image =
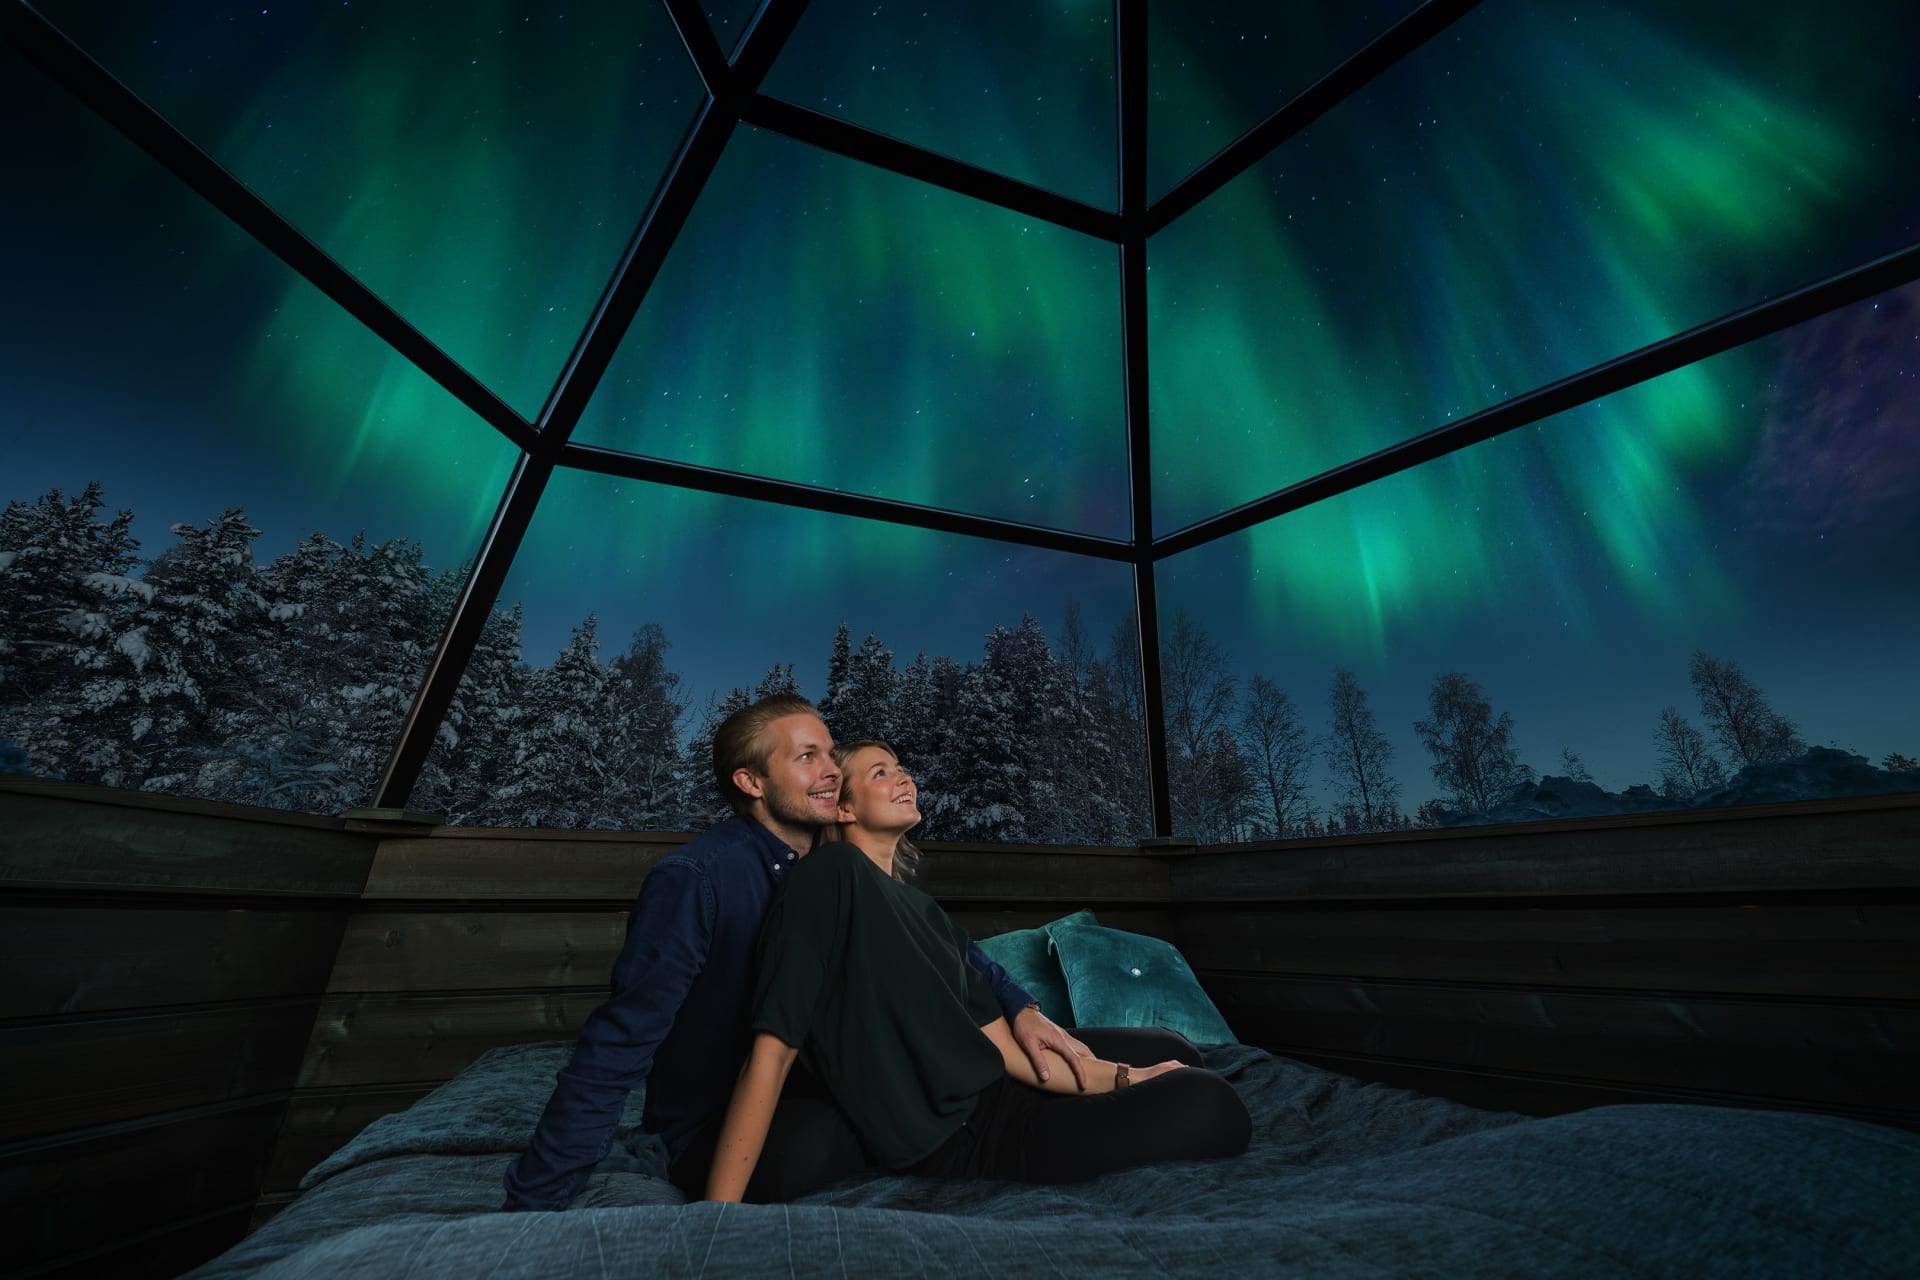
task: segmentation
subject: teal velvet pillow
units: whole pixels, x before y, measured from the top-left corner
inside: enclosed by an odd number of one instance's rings
[[[1053,955],[1048,930],[1070,923],[1092,925],[1097,923],[1091,911],[1083,910],[1048,925],[977,940],[980,947],[1041,1004],[1041,1011],[1060,1026],[1069,1028],[1076,1025],[1067,982],[1058,959]]]
[[[1235,1037],[1177,949],[1164,940],[1067,919],[1048,926],[1079,1026],[1157,1026],[1175,1030],[1200,1046],[1233,1042]]]

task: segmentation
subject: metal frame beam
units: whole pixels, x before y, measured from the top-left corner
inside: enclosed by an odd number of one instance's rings
[[[1336,107],[1479,4],[1481,0],[1430,0],[1421,6],[1194,171],[1148,210],[1148,236],[1156,233]]]

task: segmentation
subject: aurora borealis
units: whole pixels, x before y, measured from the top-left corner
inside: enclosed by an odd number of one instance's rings
[[[1168,531],[1757,300],[1920,239],[1920,16],[1904,5],[1627,4],[1541,7],[1492,0],[1149,242],[1155,527]],[[1684,698],[1685,653],[1722,645],[1822,744],[1912,752],[1920,686],[1897,659],[1916,630],[1916,305],[1909,290],[1740,350],[1166,562],[1160,594],[1317,715],[1331,664],[1354,666],[1399,731],[1437,669],[1468,669],[1520,723],[1529,761],[1545,768],[1569,745],[1613,788],[1646,779],[1646,720]],[[574,437],[585,443],[1114,537],[1128,528],[1116,254],[1112,246],[744,127],[736,133]],[[651,6],[154,4],[130,8],[47,1],[40,9],[524,415],[535,416],[701,98],[670,23]],[[7,115],[45,123],[6,145],[30,198],[8,206],[7,500],[100,478],[154,548],[169,524],[245,504],[272,555],[312,528],[418,538],[440,566],[471,556],[514,459],[513,447],[6,50]],[[660,620],[700,697],[792,660],[810,687],[841,617],[899,650],[975,654],[981,633],[1030,611],[1052,629],[1071,598],[1099,631],[1131,607],[1126,571],[1113,564],[562,471],[552,482],[504,593],[525,603],[529,661],[545,661],[590,610],[608,631]],[[1092,203],[1113,205],[1112,13],[1101,3],[894,8],[820,2],[803,19],[767,91]],[[1152,6],[1151,190],[1159,192],[1407,10],[1385,3],[1330,7],[1287,32],[1265,6],[1216,6],[1206,20]],[[1402,770],[1417,795],[1425,770],[1403,745]]]

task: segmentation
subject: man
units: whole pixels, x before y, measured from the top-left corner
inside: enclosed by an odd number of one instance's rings
[[[736,815],[661,860],[643,882],[612,977],[612,996],[588,1017],[570,1063],[562,1072],[528,1149],[506,1171],[507,1210],[560,1210],[572,1203],[609,1147],[628,1094],[645,1081],[644,1124],[666,1141],[672,1181],[691,1196],[701,1196],[719,1126],[746,1051],[745,1010],[751,996],[756,938],[783,869],[808,852],[822,827],[832,822],[842,778],[831,758],[831,735],[811,704],[796,695],[775,695],[727,717],[713,736],[714,775]],[[850,1125],[821,1088],[801,1077],[783,1093],[748,1200],[790,1200],[867,1164]],[[1083,1086],[1082,1045],[1054,1024],[1001,967],[972,945],[968,957],[993,988],[1020,1045],[1044,1079],[1049,1048],[1066,1060]]]

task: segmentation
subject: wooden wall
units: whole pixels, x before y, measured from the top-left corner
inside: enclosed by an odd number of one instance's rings
[[[1595,821],[1484,828],[1197,851],[1171,859],[1176,939],[1240,1038],[1334,1069],[1491,1107],[1548,1114],[1606,1102],[1673,1101],[1812,1109],[1920,1129],[1920,796]]]
[[[473,830],[316,818],[63,784],[0,780],[0,1199],[16,1229],[10,1261],[28,1274],[170,1275],[207,1257],[290,1199],[302,1173],[375,1118],[408,1105],[495,1045],[571,1037],[600,998],[641,879],[684,836]],[[1920,1128],[1911,1079],[1920,1078],[1920,796],[1641,818],[1342,838],[1263,848],[1051,849],[951,844],[931,847],[923,883],[976,937],[1026,927],[1090,905],[1108,924],[1178,942],[1242,1039],[1336,1069],[1484,1105],[1546,1114],[1601,1102],[1663,1100],[1809,1108]]]
[[[172,1276],[241,1238],[252,1211],[351,906],[359,897],[376,839],[344,822],[67,784],[8,779],[0,783],[0,1170],[0,1199],[9,1225],[6,1270],[25,1275]]]

